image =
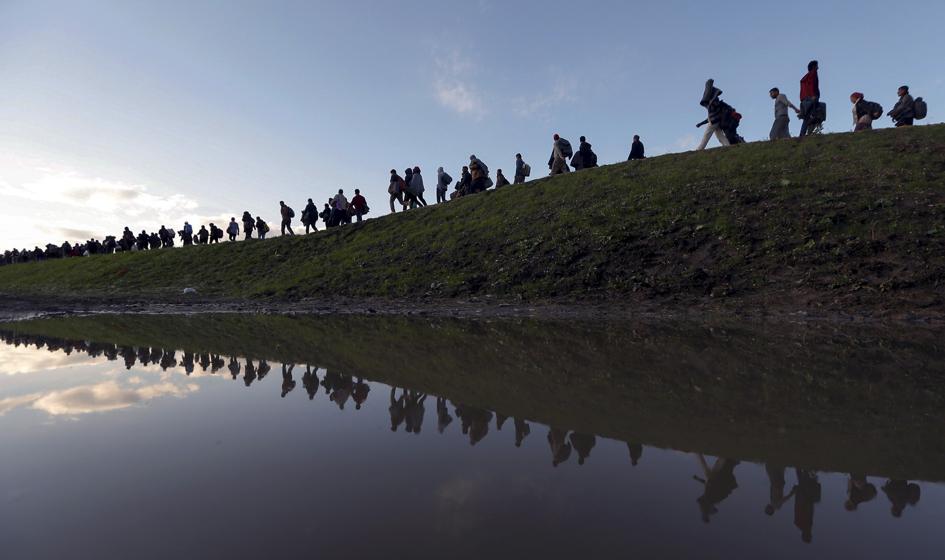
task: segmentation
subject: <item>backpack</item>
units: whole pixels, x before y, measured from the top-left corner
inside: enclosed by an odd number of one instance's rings
[[[561,151],[565,158],[569,158],[573,156],[573,150],[570,143],[565,138],[560,138],[559,141],[561,144]]]
[[[529,164],[525,163],[523,167],[523,176],[525,177],[529,177],[531,172],[531,168]]]
[[[597,155],[591,150],[587,155],[588,161],[584,162],[585,167],[595,167],[598,165],[597,160]]]
[[[882,106],[879,103],[871,101],[866,101],[866,109],[867,113],[871,118],[875,120],[881,118],[884,114]]]
[[[288,208],[288,212],[287,213],[289,218],[293,218],[295,217],[295,213],[293,209],[292,208]]]
[[[913,107],[914,117],[917,120],[921,120],[927,118],[927,104],[922,97],[917,97],[914,101]]]
[[[811,123],[824,123],[827,119],[827,112],[826,103],[819,102],[815,107],[811,109],[810,118]]]
[[[448,185],[452,183],[453,179],[448,173],[444,172],[442,176],[442,181],[444,185]]]

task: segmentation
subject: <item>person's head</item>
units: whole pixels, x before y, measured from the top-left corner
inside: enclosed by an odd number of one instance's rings
[[[812,71],[817,70],[819,69],[819,65],[817,60],[813,60],[808,63],[807,69],[808,67],[808,71]]]
[[[284,206],[285,205],[284,201],[281,201],[279,202],[280,206]]]
[[[560,139],[560,136],[556,133],[554,134],[553,135],[553,140],[555,140],[556,141]]]
[[[231,217],[231,221],[235,222],[235,217]]]
[[[468,166],[463,166],[462,169],[465,172],[469,171],[468,170]]]
[[[313,200],[310,198],[307,199],[308,203],[313,203]]]
[[[864,98],[864,94],[859,92],[853,92],[850,96],[850,101],[855,104]]]
[[[517,158],[515,159],[522,159],[522,155],[521,153],[517,153],[515,157]]]
[[[412,169],[408,167],[408,168],[405,169],[405,174],[410,175],[412,174]]]
[[[440,173],[444,172],[444,170],[442,166],[441,166],[437,168],[437,172]]]
[[[420,170],[419,166],[415,166],[413,169],[413,173],[416,174],[422,173],[421,172],[421,168]]]
[[[638,135],[634,135],[633,138],[634,141],[638,141],[640,140],[640,136]]]
[[[343,194],[343,189],[339,189],[338,192],[339,196],[341,194]]]
[[[901,85],[898,90],[898,94],[900,97],[909,94],[909,87],[906,85]]]
[[[769,90],[769,94],[772,99],[777,98],[777,97],[780,93],[779,88],[775,87]]]
[[[469,160],[470,158],[470,161],[476,160],[477,158],[475,154],[471,154]]]
[[[582,142],[586,142],[586,140],[585,136],[580,136],[579,141]]]
[[[765,506],[764,511],[766,515],[771,516],[775,513],[775,508],[770,504],[769,504]]]
[[[391,175],[396,175],[397,173],[396,169],[391,169],[390,172]]]
[[[356,188],[355,191],[354,191],[356,195],[359,194],[360,194],[360,190]]]
[[[501,169],[497,169],[497,173],[500,175],[502,174],[502,170]]]

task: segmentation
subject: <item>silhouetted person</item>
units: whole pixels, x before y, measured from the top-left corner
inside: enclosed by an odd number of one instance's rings
[[[633,141],[631,145],[631,149],[628,157],[628,161],[636,160],[645,159],[645,150],[644,145],[640,139],[639,135],[633,135]]]
[[[254,366],[251,360],[247,359],[246,364],[244,370],[244,375],[243,377],[245,386],[249,387],[256,378],[256,371]]]
[[[390,398],[390,404],[389,409],[391,424],[391,431],[396,432],[399,426],[405,420],[405,408],[406,392],[405,388],[399,398],[395,398],[396,387],[391,387]]]
[[[271,367],[266,360],[260,360],[256,369],[257,378],[260,382],[271,370]]]
[[[351,394],[353,386],[353,384],[351,376],[345,375],[339,375],[335,378],[334,389],[330,396],[330,400],[336,404],[342,411]]]
[[[239,375],[241,370],[241,366],[235,357],[230,357],[228,367],[228,369],[234,381]]]
[[[306,365],[306,372],[303,374],[302,383],[311,401],[317,394],[319,387],[319,380],[317,376],[317,367],[314,371],[310,365]]]
[[[642,457],[643,447],[641,444],[627,442],[627,445],[631,461],[631,465],[635,467],[638,463],[641,457]]]
[[[126,370],[130,370],[134,366],[136,362],[136,354],[133,348],[126,346],[122,346],[120,352],[120,354],[124,360]]]
[[[160,367],[165,371],[169,368],[177,367],[176,352],[173,350],[165,351],[160,361]]]
[[[280,208],[281,222],[280,226],[281,230],[281,235],[286,235],[287,230],[289,235],[295,235],[291,227],[291,220],[295,215],[294,210],[285,204],[284,201],[280,201]]]
[[[765,506],[764,510],[767,515],[771,516],[794,496],[795,491],[793,488],[786,496],[784,492],[786,487],[785,472],[785,467],[781,465],[766,464],[765,467],[769,480],[769,504]]]
[[[578,454],[578,464],[583,465],[588,457],[596,443],[596,439],[594,435],[582,434],[572,432],[569,437],[572,447]]]
[[[697,499],[700,509],[703,523],[708,523],[713,515],[718,512],[717,505],[727,498],[738,485],[734,476],[734,468],[738,465],[739,461],[717,457],[711,469],[708,465],[703,454],[699,453],[697,457],[706,478],[692,477],[704,485],[703,494]]]
[[[448,425],[453,421],[453,417],[449,413],[446,399],[438,396],[436,401],[437,421],[437,431],[442,434]]]
[[[352,390],[352,399],[355,403],[356,410],[360,410],[363,404],[366,400],[370,391],[370,386],[363,382],[363,378],[358,378]]]
[[[921,495],[921,490],[918,484],[914,483],[910,483],[904,480],[898,480],[890,479],[883,485],[882,490],[886,495],[891,504],[891,514],[897,518],[901,517],[906,507],[910,505],[914,506],[919,502]]]
[[[288,364],[282,363],[282,378],[281,397],[283,398],[296,387],[296,381],[294,381],[292,373],[295,364]]]
[[[191,375],[194,370],[194,354],[191,352],[185,351],[182,360],[181,364],[185,371],[186,375]]]
[[[552,427],[549,430],[547,437],[550,447],[552,455],[552,465],[555,467],[569,459],[572,449],[571,444],[567,442],[567,431]]]
[[[467,405],[457,404],[454,412],[461,421],[462,433],[469,436],[470,445],[474,445],[481,441],[488,433],[489,427],[492,417],[492,413],[487,410],[465,406]]]
[[[509,417],[497,412],[495,413],[496,421],[496,427],[497,431],[501,431],[502,427],[508,418]]]
[[[867,481],[866,476],[861,474],[851,474],[848,479],[847,492],[848,496],[844,506],[847,511],[855,511],[861,503],[869,502],[877,496],[877,490],[875,486]]]
[[[424,402],[426,398],[425,394],[414,391],[410,391],[406,400],[405,413],[405,428],[408,433],[420,434],[424,418],[425,412]]]
[[[513,421],[515,429],[515,446],[520,447],[525,437],[530,434],[530,427],[528,423],[523,419],[519,418],[514,418]]]
[[[814,506],[821,500],[821,487],[816,474],[802,469],[796,469],[797,483],[792,490],[795,495],[794,523],[801,531],[802,542],[808,543],[812,542],[812,532],[814,516]]]
[[[224,360],[220,355],[212,354],[211,357],[211,373],[215,374],[227,365]]]

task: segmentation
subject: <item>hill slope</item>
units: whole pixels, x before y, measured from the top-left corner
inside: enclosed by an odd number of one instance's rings
[[[177,299],[183,287],[191,286],[210,297],[295,299],[341,295],[402,298],[422,296],[447,297],[489,294],[530,299],[595,297],[630,300],[656,298],[692,301],[707,297],[776,299],[780,303],[940,309],[945,267],[945,125],[744,145],[698,153],[675,154],[542,180],[313,235],[0,267],[0,293],[16,296]],[[375,209],[386,205],[386,193],[369,198]]]

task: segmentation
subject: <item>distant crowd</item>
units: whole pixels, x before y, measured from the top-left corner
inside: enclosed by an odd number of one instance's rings
[[[120,252],[154,250],[175,247],[175,239],[182,246],[216,244],[226,236],[235,242],[242,233],[244,239],[265,239],[271,228],[264,219],[244,211],[239,222],[234,216],[223,228],[211,222],[196,229],[186,220],[179,231],[162,225],[157,232],[142,231],[136,234],[126,226],[120,236],[110,235],[101,240],[94,238],[84,242],[48,244],[43,248],[6,250],[0,256],[0,265]],[[769,135],[771,141],[790,137],[790,110],[801,122],[799,137],[822,133],[828,107],[821,100],[818,60],[810,62],[800,82],[799,106],[795,105],[778,87],[771,88],[769,94],[774,103],[774,119]],[[473,153],[460,171],[456,180],[439,166],[436,173],[436,204],[513,184],[522,184],[532,175],[531,167],[519,153],[515,155],[513,181],[509,181],[501,169],[497,169],[494,181],[487,165]],[[743,116],[721,98],[722,92],[710,78],[706,83],[700,103],[707,111],[707,118],[695,126],[706,127],[697,149],[704,150],[714,135],[723,147],[746,142],[737,132]],[[319,209],[310,197],[300,216],[306,234],[316,230],[320,220],[326,229],[361,221],[370,211],[367,201],[358,188],[350,201],[341,189]],[[396,169],[391,169],[388,189],[390,213],[427,206],[424,180],[419,166],[406,168],[401,176]],[[551,176],[598,166],[598,158],[586,138],[581,135],[576,153],[569,141],[554,133],[551,154],[547,163]],[[886,114],[899,127],[909,126],[927,117],[927,105],[921,97],[913,98],[907,85],[898,87],[896,104]],[[850,96],[854,132],[870,130],[874,121],[884,116],[883,107],[877,102],[867,100],[862,92],[853,92]],[[292,222],[296,215],[292,208],[280,200],[280,230],[283,235],[293,235]],[[645,149],[639,135],[634,135],[627,160],[645,160]]]

